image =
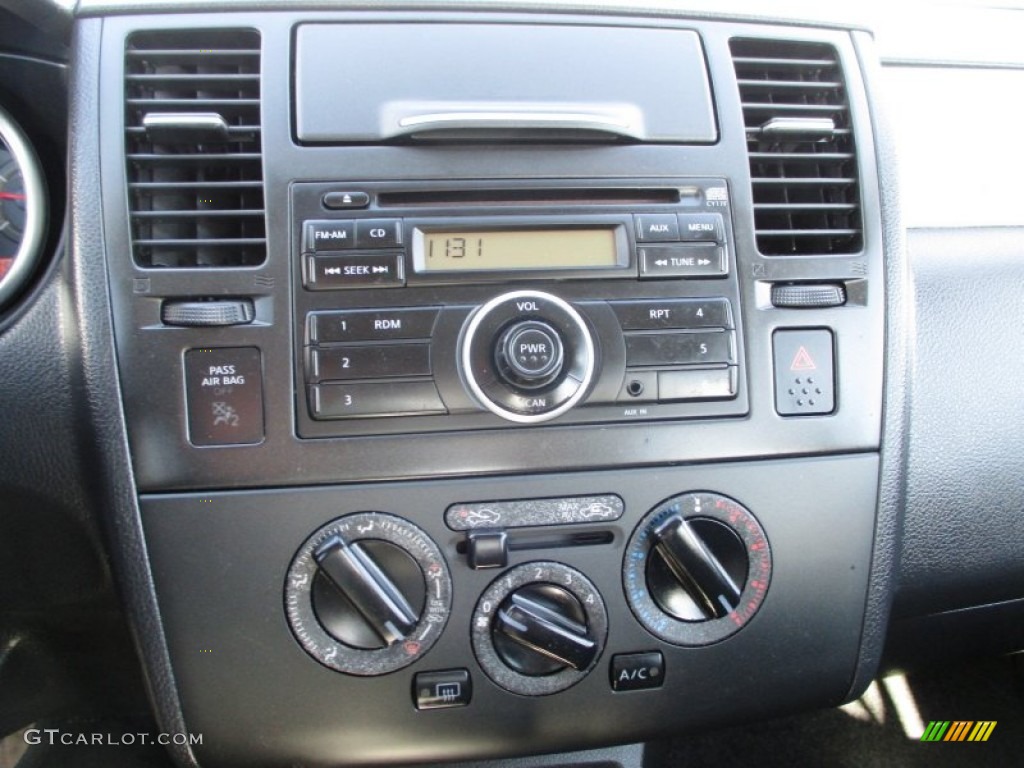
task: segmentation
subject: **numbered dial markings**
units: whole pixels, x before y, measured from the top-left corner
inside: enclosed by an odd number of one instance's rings
[[[596,587],[581,572],[560,563],[542,561],[523,564],[506,572],[491,584],[479,600],[473,615],[471,632],[473,647],[480,665],[491,680],[508,691],[522,695],[537,696],[549,695],[566,689],[577,683],[594,668],[602,652],[607,634],[608,622],[605,605]],[[568,593],[578,602],[584,616],[588,635],[597,645],[587,665],[581,669],[565,666],[559,670],[542,676],[523,674],[511,668],[502,658],[495,646],[494,634],[499,610],[509,596],[525,587],[552,585]]]
[[[704,646],[723,640],[737,632],[751,620],[763,603],[771,580],[772,564],[770,548],[765,532],[751,513],[736,501],[722,495],[701,492],[680,495],[660,504],[643,519],[629,541],[623,562],[623,579],[626,598],[635,616],[646,629],[665,642],[681,646]],[[662,555],[654,550],[675,517],[682,517],[695,531],[725,531],[727,537],[734,538],[738,554],[746,559],[746,568],[735,569],[727,580],[738,592],[731,600],[719,599],[724,609],[698,610],[684,603],[679,609],[668,605],[663,592],[665,569]],[[684,583],[689,576],[705,582],[709,579],[695,570],[690,574],[679,574]]]
[[[439,548],[419,527],[397,516],[374,512],[365,512],[342,517],[321,528],[305,541],[289,568],[285,586],[285,610],[291,629],[304,650],[323,665],[340,672],[361,676],[382,675],[408,666],[427,653],[437,640],[446,625],[451,609],[452,585],[450,572]],[[353,640],[346,644],[327,631],[318,620],[313,594],[320,570],[316,557],[331,541],[339,538],[348,545],[357,545],[367,551],[389,545],[405,553],[422,575],[424,590],[422,607],[411,626],[396,628],[396,635],[381,647],[372,647],[377,643]]]

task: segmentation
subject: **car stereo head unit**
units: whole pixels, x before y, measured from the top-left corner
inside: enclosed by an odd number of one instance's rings
[[[296,386],[299,435],[309,437],[458,430],[541,423],[599,423],[653,419],[736,416],[748,413],[728,185],[722,178],[623,183],[618,181],[508,183],[504,186],[442,183],[294,183],[292,193],[296,328]]]

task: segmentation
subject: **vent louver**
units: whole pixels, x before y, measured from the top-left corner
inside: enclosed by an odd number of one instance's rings
[[[264,195],[262,175],[260,116],[260,37],[254,30],[170,30],[134,34],[127,42],[125,68],[125,136],[129,207],[135,263],[144,267],[238,267],[262,265],[266,255]]]
[[[835,48],[826,44],[787,41],[736,39],[730,43],[743,110],[752,181],[757,247],[763,255],[820,255],[857,253],[862,247],[862,231],[854,137],[842,69]]]

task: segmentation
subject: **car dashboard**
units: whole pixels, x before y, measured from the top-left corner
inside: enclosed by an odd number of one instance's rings
[[[84,711],[143,717],[177,765],[392,765],[492,761],[545,754],[536,765],[640,764],[641,743],[846,703],[888,668],[1024,647],[1020,409],[1021,221],[1013,98],[1024,64],[1013,42],[1019,10],[941,8],[929,21],[957,46],[921,37],[922,9],[884,20],[679,4],[234,2],[230,3],[81,1],[77,5],[0,3],[0,246],[1,558],[0,633],[3,734]],[[33,674],[50,682],[30,696]]]

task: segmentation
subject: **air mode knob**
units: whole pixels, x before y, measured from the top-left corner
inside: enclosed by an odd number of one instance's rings
[[[645,516],[631,538],[627,548],[623,569],[624,586],[629,604],[637,618],[649,631],[667,642],[685,646],[706,645],[723,639],[738,631],[750,621],[764,601],[771,578],[771,553],[764,531],[749,510],[732,499],[713,493],[688,493],[665,501]]]
[[[285,590],[286,612],[293,631],[303,648],[320,663],[339,671],[357,675],[379,675],[407,666],[427,652],[439,636],[447,620],[451,603],[451,578],[439,548],[420,528],[397,516],[368,512],[345,516],[320,529],[304,543],[289,570]]]

